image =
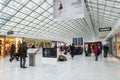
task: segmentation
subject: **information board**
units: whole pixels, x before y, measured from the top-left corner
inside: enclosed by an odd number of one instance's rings
[[[46,58],[57,58],[57,48],[43,48],[42,56]]]
[[[83,38],[78,38],[78,46],[84,45],[83,44]]]
[[[76,45],[77,45],[77,38],[73,38],[73,44]]]

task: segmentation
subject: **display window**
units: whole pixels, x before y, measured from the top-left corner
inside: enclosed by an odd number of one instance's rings
[[[42,41],[36,41],[36,47],[40,48],[40,47],[44,46],[43,45]]]
[[[51,46],[51,42],[46,42],[45,40],[44,44],[45,42],[45,46],[43,47],[47,48],[51,48],[52,44]]]
[[[35,40],[33,39],[27,38],[26,37],[23,41],[27,43],[27,48],[31,48],[33,46],[31,45],[35,45]]]
[[[6,41],[5,44],[6,42],[5,50],[5,54],[8,55],[10,54],[10,48],[12,43],[15,43],[15,38],[13,37],[6,37]]]
[[[0,58],[3,58],[4,54],[3,56],[4,50],[4,36],[0,36]]]
[[[44,47],[44,42],[42,40],[39,46],[40,47]]]
[[[27,43],[27,47],[30,48],[32,47],[33,44],[36,48],[44,47],[45,45],[44,46],[44,41],[39,39],[26,38],[24,38],[23,41]],[[47,43],[46,44],[47,46]]]
[[[6,55],[10,55],[10,52],[11,44],[14,43],[16,48],[16,52],[18,52],[18,49],[19,47],[22,42],[22,38],[17,38],[13,36],[7,36],[6,39],[5,45],[6,43],[5,49],[5,53]]]

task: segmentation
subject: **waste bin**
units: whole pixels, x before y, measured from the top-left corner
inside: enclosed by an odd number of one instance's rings
[[[29,54],[29,66],[35,66],[35,54]]]

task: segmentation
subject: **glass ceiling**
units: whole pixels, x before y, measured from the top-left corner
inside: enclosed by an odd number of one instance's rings
[[[88,10],[89,10],[92,23],[96,34],[96,36],[105,36],[110,32],[100,32],[99,33],[98,28],[111,27],[113,28],[111,29],[113,29],[115,25],[120,18],[120,0],[85,0],[87,5]]]
[[[1,34],[5,34],[10,30],[12,30],[16,33],[13,35],[17,36],[33,38],[45,39],[50,40],[69,41],[74,37],[84,37],[86,41],[91,41],[95,40],[95,36],[97,39],[97,36],[105,35],[105,37],[108,33],[109,32],[99,33],[98,29],[102,27],[114,27],[114,26],[120,17],[120,0],[85,0],[86,6],[87,6],[85,14],[86,14],[86,17],[83,19],[74,19],[66,21],[55,22],[53,18],[53,0],[0,0],[0,30]]]

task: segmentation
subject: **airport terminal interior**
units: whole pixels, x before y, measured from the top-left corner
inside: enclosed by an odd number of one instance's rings
[[[120,80],[120,0],[0,0],[0,80],[57,80]],[[23,61],[23,64],[19,64]],[[25,61],[25,66],[24,64]]]

